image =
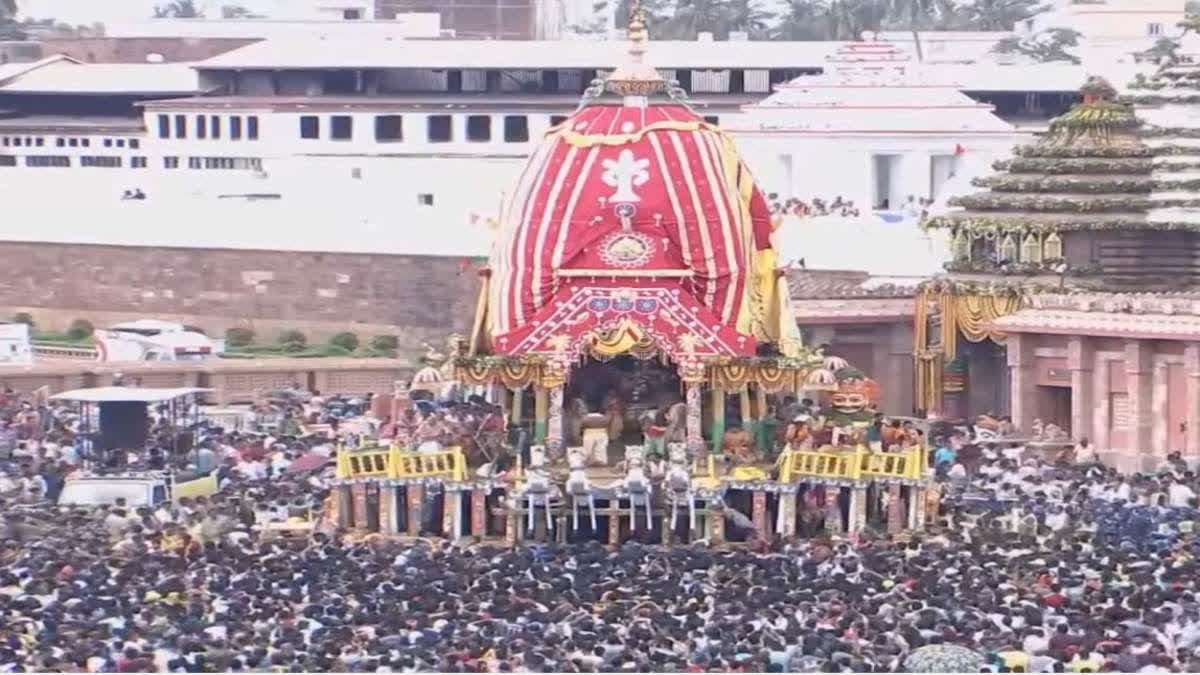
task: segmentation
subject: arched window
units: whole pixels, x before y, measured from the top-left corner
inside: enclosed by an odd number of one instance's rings
[[[1040,263],[1042,260],[1042,247],[1040,239],[1036,234],[1030,232],[1025,237],[1022,243],[1021,252],[1021,261],[1028,263]]]
[[[1057,232],[1052,232],[1043,240],[1043,259],[1048,261],[1053,260],[1059,260],[1063,258],[1063,245],[1062,240]]]
[[[999,262],[1004,263],[1010,263],[1018,261],[1018,247],[1012,234],[1007,234],[1002,241],[999,250]]]

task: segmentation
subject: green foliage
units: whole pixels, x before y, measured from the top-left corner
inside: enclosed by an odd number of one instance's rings
[[[341,347],[349,352],[352,352],[357,349],[360,343],[358,336],[352,332],[342,332],[335,335],[329,340],[329,344]]]
[[[80,341],[85,340],[94,334],[94,326],[90,321],[80,318],[73,320],[68,329],[67,336],[74,341]]]
[[[399,345],[398,337],[394,335],[376,335],[370,340],[370,349],[380,352],[389,352],[397,350]]]
[[[301,331],[292,329],[284,331],[279,335],[278,342],[283,345],[299,345],[302,349],[307,343],[307,338]]]
[[[305,342],[301,341],[286,341],[281,344],[283,352],[290,354],[295,354],[303,351],[307,348]]]
[[[12,316],[12,321],[16,323],[24,323],[32,328],[36,325],[32,315],[27,312],[18,312]]]
[[[1011,37],[1001,40],[993,47],[992,52],[1002,54],[1013,54],[1026,57],[1037,63],[1064,62],[1080,64],[1081,60],[1067,50],[1078,46],[1081,33],[1071,29],[1053,28],[1025,37]]]
[[[154,18],[204,18],[204,10],[198,6],[195,0],[172,0],[163,5],[159,5],[154,8]]]
[[[226,346],[234,348],[247,346],[253,344],[255,338],[255,334],[253,330],[242,327],[235,327],[227,330],[225,334]]]

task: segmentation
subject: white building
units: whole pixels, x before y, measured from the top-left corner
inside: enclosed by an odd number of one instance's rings
[[[29,325],[22,323],[0,323],[0,367],[14,365],[27,365],[33,362],[32,346]]]
[[[846,44],[829,57],[824,75],[796,78],[762,101],[743,107],[743,114],[725,118],[724,127],[734,135],[762,185],[780,201],[844,198],[865,211],[918,211],[922,200],[940,199],[947,182],[957,177],[965,179],[985,174],[995,160],[1006,156],[1025,136],[993,113],[993,106],[975,101],[961,92],[963,84],[952,79],[942,68],[916,65],[908,53],[885,41]]]

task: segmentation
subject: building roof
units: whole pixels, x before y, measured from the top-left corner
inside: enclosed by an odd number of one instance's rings
[[[782,262],[794,266],[802,259],[808,270],[858,270],[877,278],[889,277],[918,278],[931,277],[941,272],[944,264],[950,257],[948,239],[944,233],[923,231],[914,216],[868,213],[860,217],[822,216],[818,217],[802,217],[785,216],[775,235]]]
[[[22,117],[0,118],[0,132],[13,133],[43,133],[56,131],[94,133],[126,133],[131,134],[144,132],[144,124],[140,117],[44,115],[27,115]]]
[[[131,95],[144,94],[163,95],[194,94],[200,91],[198,73],[187,64],[130,64],[122,63],[84,64],[71,60],[59,60],[51,64],[10,77],[6,83],[0,85],[0,93],[39,94],[88,94]]]
[[[220,55],[196,65],[199,70],[227,69],[438,68],[486,69],[609,69],[621,61],[626,45],[621,41],[559,41],[354,39],[331,38],[307,40],[267,40]],[[652,40],[647,46],[646,61],[660,68],[740,68],[755,69],[819,67],[826,56],[842,44],[834,42],[723,41],[709,42]]]
[[[110,386],[67,391],[50,397],[53,400],[58,400],[91,403],[126,402],[154,403],[168,401],[198,394],[212,392],[214,389],[194,387],[174,388],[151,388]]]
[[[30,62],[0,64],[0,85],[3,85],[15,78],[47,66],[53,64],[65,62],[78,64],[79,62],[64,55],[58,54]]]
[[[962,71],[918,64],[908,53],[892,43],[880,41],[863,41],[842,45],[824,60],[824,74],[802,76],[778,87],[776,92],[763,100],[743,107],[743,113],[723,125],[732,131],[777,131],[864,132],[886,129],[890,132],[939,131],[949,134],[960,134],[964,132],[1014,134],[1014,127],[996,116],[991,105],[976,102],[962,92],[963,86],[956,78]]]
[[[791,297],[795,300],[879,298],[910,298],[915,296],[917,288],[926,277],[873,277],[868,272],[857,270],[809,270],[792,267],[787,270],[787,276]]]
[[[915,300],[911,298],[862,298],[855,299],[820,300],[814,299],[793,300],[792,308],[798,322],[802,324],[831,323],[847,324],[856,323],[890,323],[911,320],[915,312]]]

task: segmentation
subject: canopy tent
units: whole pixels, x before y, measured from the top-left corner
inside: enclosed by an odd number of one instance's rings
[[[196,387],[168,388],[150,388],[115,386],[73,390],[50,396],[51,400],[60,400],[87,403],[114,403],[119,402],[160,403],[214,391],[213,389]]]

